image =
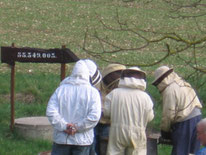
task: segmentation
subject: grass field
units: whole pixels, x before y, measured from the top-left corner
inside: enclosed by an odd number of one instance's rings
[[[158,129],[161,117],[161,98],[156,88],[151,85],[154,69],[163,64],[173,67],[178,73],[189,81],[197,91],[200,98],[203,103],[206,101],[205,88],[204,84],[206,80],[205,75],[195,71],[191,66],[199,66],[205,69],[205,36],[206,32],[205,27],[206,23],[205,16],[200,16],[194,20],[194,18],[175,18],[179,15],[171,9],[171,5],[161,0],[153,0],[149,1],[141,0],[132,1],[110,0],[7,0],[0,0],[0,46],[10,46],[14,42],[16,47],[28,47],[49,49],[52,48],[59,48],[63,45],[70,49],[80,58],[93,58],[102,70],[108,63],[108,60],[120,62],[129,65],[138,65],[147,72],[148,78],[148,85],[147,92],[153,97],[155,104],[155,118],[148,126]],[[48,100],[50,96],[58,85],[60,81],[60,64],[48,64],[20,63],[16,62],[16,80],[15,91],[16,95],[15,104],[15,118],[30,116],[44,116]],[[39,152],[51,149],[51,142],[39,140],[28,140],[15,133],[11,133],[9,129],[10,121],[10,102],[9,98],[10,90],[10,67],[6,64],[0,62],[0,154],[5,155],[35,155]],[[182,40],[174,40],[168,38],[162,41],[158,41],[150,42],[149,46],[134,50],[130,50],[145,45],[147,39],[156,40],[162,37],[164,32],[174,37],[174,33],[179,35]],[[177,55],[173,51],[183,48],[190,43],[198,40],[203,38],[203,42],[185,50]],[[166,44],[169,44],[173,53],[168,57],[159,63],[154,65],[147,65],[157,61],[166,55]],[[171,147],[164,145],[158,145],[159,155],[165,155],[170,154]],[[105,61],[97,56],[93,57],[87,52],[83,48],[86,30],[89,34],[86,43],[86,49],[104,57]],[[67,64],[67,76],[70,72],[73,64]],[[112,51],[118,49],[125,49],[120,52],[113,53],[104,51]],[[183,9],[182,14],[188,15],[187,9]],[[206,115],[205,105],[203,104],[203,115]],[[102,21],[108,26],[105,28],[100,21]],[[195,20],[198,20],[199,26],[196,25]],[[202,9],[197,9],[197,14]],[[191,6],[190,11],[194,11]],[[122,29],[120,30],[120,24]]]

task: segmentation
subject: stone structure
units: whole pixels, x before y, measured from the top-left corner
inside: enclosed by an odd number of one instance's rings
[[[47,117],[41,116],[39,117],[26,117],[15,119],[15,130],[21,135],[26,138],[36,139],[40,139],[52,141],[53,129]]]

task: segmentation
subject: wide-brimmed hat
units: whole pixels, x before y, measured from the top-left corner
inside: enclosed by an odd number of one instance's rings
[[[151,83],[156,86],[166,77],[171,73],[173,72],[173,68],[169,68],[168,66],[162,66],[158,68],[154,71],[156,72],[154,74],[155,80]]]
[[[122,77],[121,75],[122,79],[124,77],[132,77],[133,75],[130,76],[130,73],[136,73],[138,74],[134,77],[141,79],[145,79],[146,81],[146,73],[143,71],[138,67],[131,67],[127,69],[125,69],[122,73]]]
[[[120,71],[121,71],[127,68],[123,65],[119,64],[109,64],[107,67],[106,66],[102,72],[102,77],[103,79],[108,75],[113,72]]]

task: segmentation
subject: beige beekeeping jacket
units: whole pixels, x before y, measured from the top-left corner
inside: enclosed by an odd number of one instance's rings
[[[200,102],[196,93],[189,83],[186,82],[174,72],[170,74],[157,86],[162,95],[163,99],[163,107],[161,125],[161,130],[168,132],[169,132],[172,124],[183,121],[186,117],[188,117],[190,113],[194,110],[195,106],[197,108],[202,108],[202,106]]]
[[[103,82],[101,82],[100,89],[101,94],[102,106],[102,112],[104,108],[104,106],[105,96],[115,88],[119,87],[118,86],[119,80],[118,78],[117,80],[113,81],[109,86],[108,88]],[[106,117],[102,116],[101,115],[100,123],[103,124],[108,124],[109,126],[110,122],[110,119]]]
[[[120,79],[119,86],[120,87],[113,90],[106,96],[103,111],[105,116],[109,117],[111,121],[111,124],[109,136],[109,142],[108,146],[107,155],[115,155],[113,154],[123,155],[126,148],[127,152],[126,155],[146,155],[146,135],[145,131],[148,122],[152,120],[154,116],[153,109],[153,103],[149,95],[144,91],[146,88],[146,82],[142,79],[129,78]]]

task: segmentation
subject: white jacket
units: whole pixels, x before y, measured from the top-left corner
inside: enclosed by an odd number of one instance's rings
[[[196,93],[189,83],[186,82],[174,72],[170,74],[157,86],[162,95],[163,99],[163,107],[161,125],[161,130],[166,131],[164,132],[169,132],[171,128],[171,125],[178,122],[184,121],[185,118],[189,116],[194,109],[195,108],[199,108],[201,110],[202,106],[200,102]]]
[[[145,132],[148,121],[149,123],[153,119],[154,115],[153,110],[153,103],[149,95],[144,91],[146,88],[146,83],[143,79],[141,80],[133,78],[125,78],[120,80],[119,87],[110,92],[106,97],[104,105],[105,105],[104,110],[104,115],[111,119],[111,125],[109,137],[109,143],[108,148],[107,155],[119,154],[122,148],[127,147],[134,148],[133,154],[140,154],[141,150],[145,150],[143,154],[146,154],[146,134]]]
[[[97,89],[93,87],[90,83],[89,75],[89,71],[85,64],[83,60],[79,60],[75,65],[71,75],[62,81],[51,97],[48,103],[46,114],[54,129],[53,139],[55,143],[61,144],[82,145],[90,145],[93,141],[94,134],[93,129],[99,121],[101,113],[101,104],[100,95]],[[68,123],[76,124],[77,129],[77,133],[74,135],[67,135],[64,131]]]

